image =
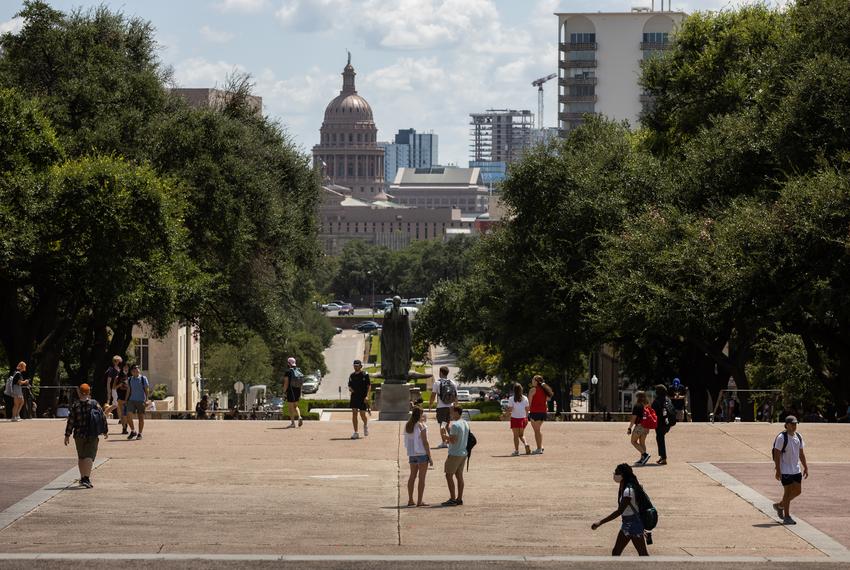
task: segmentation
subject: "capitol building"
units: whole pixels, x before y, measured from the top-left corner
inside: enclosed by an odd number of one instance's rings
[[[425,239],[447,239],[453,236],[475,233],[487,224],[486,211],[487,190],[481,182],[479,169],[465,169],[450,167],[419,169],[399,169],[395,181],[384,181],[384,149],[378,145],[378,133],[371,106],[356,90],[355,74],[350,55],[342,74],[342,91],[326,106],[318,144],[313,147],[313,164],[322,174],[322,198],[319,210],[319,238],[326,253],[336,256],[350,240],[361,240],[395,249],[405,248],[413,241]],[[401,201],[386,193],[391,183],[393,191],[405,196]],[[419,200],[412,200],[407,196],[416,196]]]

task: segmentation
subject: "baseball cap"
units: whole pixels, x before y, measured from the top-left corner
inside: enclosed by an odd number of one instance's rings
[[[353,361],[353,365],[357,365],[362,366],[362,364],[361,360],[358,359]]]
[[[84,383],[79,386],[80,393],[81,392],[85,394],[89,394],[91,389],[90,390],[90,385],[86,383]]]
[[[794,417],[793,415],[790,415],[785,418],[784,423],[785,424],[798,424],[798,420],[795,415]]]
[[[291,366],[296,366],[296,359],[293,357],[289,357],[287,360],[288,364]]]

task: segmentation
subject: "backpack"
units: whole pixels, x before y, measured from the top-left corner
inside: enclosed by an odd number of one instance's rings
[[[676,425],[677,421],[676,409],[669,398],[666,398],[664,406],[666,413],[667,421],[667,425],[668,429]]]
[[[89,400],[88,406],[89,406],[88,414],[86,414],[86,424],[84,429],[80,430],[84,437],[97,437],[108,432],[107,420],[102,410],[93,400]]]
[[[639,515],[645,530],[650,531],[654,529],[657,525],[658,519],[658,515],[657,511],[646,492],[641,488],[638,490],[632,487],[636,499]]]
[[[11,397],[14,383],[14,376],[16,375],[12,374],[14,375],[9,376],[6,382],[6,384],[4,390],[4,394],[9,397]]]
[[[787,447],[789,438],[788,437],[787,431],[780,432],[783,437],[783,445],[780,452],[781,454],[784,453]],[[803,439],[800,433],[796,433],[799,439],[801,444],[803,443]]]
[[[302,372],[298,367],[295,367],[291,369],[290,382],[290,388],[301,388],[304,382],[304,376]]]
[[[466,447],[467,455],[467,472],[469,469],[469,461],[471,457],[472,448],[473,449],[477,443],[477,439],[470,430],[468,433],[468,438]]]
[[[656,429],[658,426],[658,419],[656,414],[654,410],[649,406],[644,406],[644,416],[641,422],[642,426],[647,429]]]
[[[446,378],[442,379],[439,380],[439,397],[441,401],[447,404],[453,403],[457,401],[457,390],[453,382]]]

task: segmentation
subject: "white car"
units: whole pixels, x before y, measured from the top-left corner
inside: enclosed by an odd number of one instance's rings
[[[342,307],[342,306],[336,303],[330,303],[322,306],[322,310],[326,312],[339,311]]]
[[[467,390],[458,390],[457,393],[457,401],[460,402],[470,402],[471,400],[471,395],[469,391]]]
[[[307,394],[312,394],[318,392],[320,382],[318,378],[312,375],[307,375],[304,379],[302,386],[302,393]]]

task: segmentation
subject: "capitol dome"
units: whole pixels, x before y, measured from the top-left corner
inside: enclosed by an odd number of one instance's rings
[[[325,110],[324,117],[324,122],[332,122],[373,121],[372,109],[366,100],[362,97],[355,93],[342,93],[329,103]]]

